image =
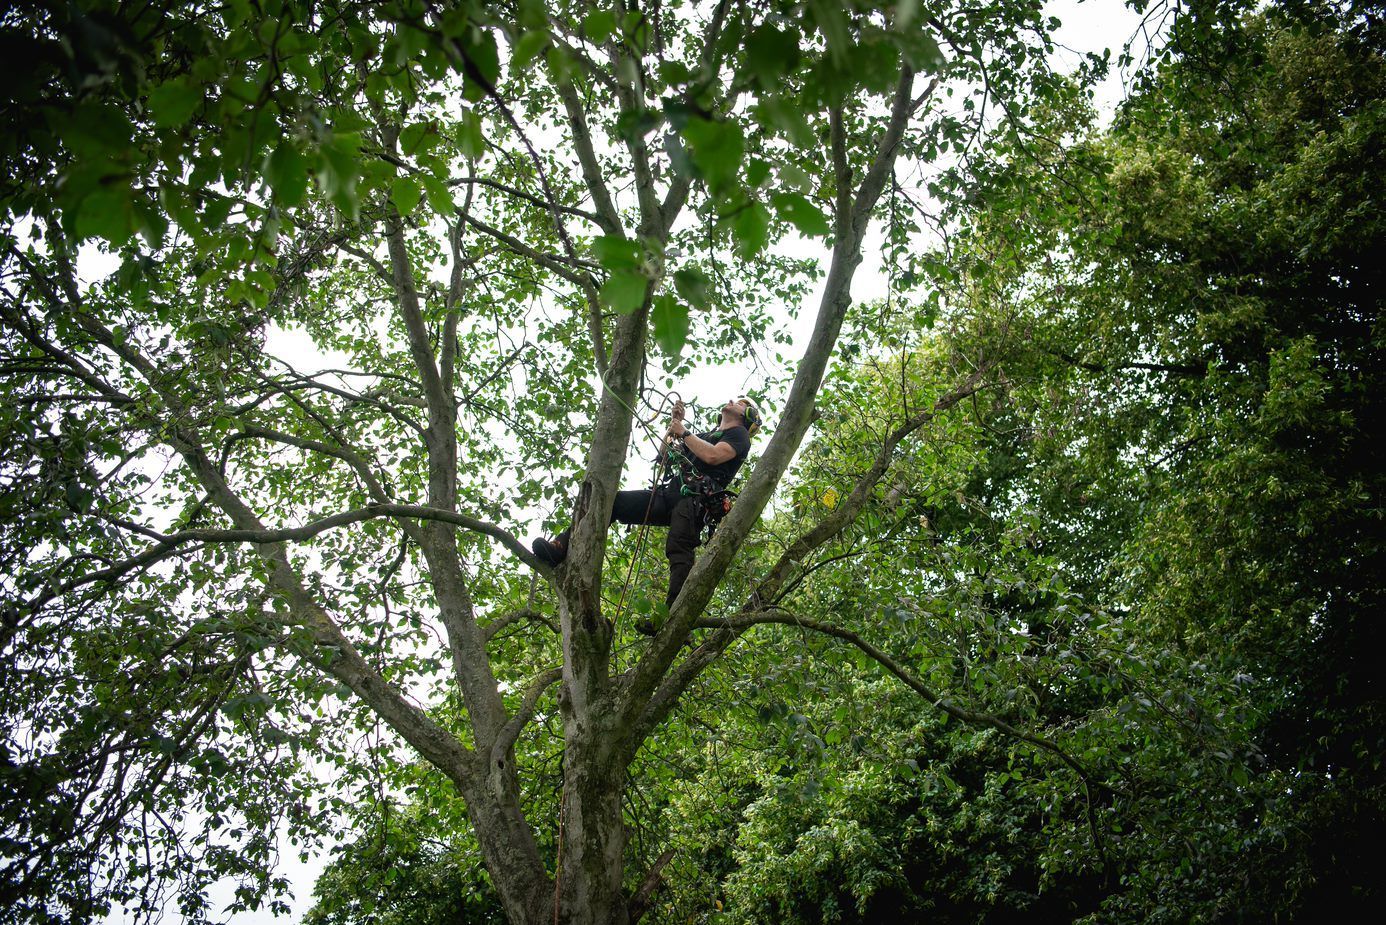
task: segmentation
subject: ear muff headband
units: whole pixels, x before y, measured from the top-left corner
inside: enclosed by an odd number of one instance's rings
[[[748,399],[743,398],[746,404],[743,414],[743,419],[749,435],[753,435],[760,427],[762,422],[760,414],[756,406]]]

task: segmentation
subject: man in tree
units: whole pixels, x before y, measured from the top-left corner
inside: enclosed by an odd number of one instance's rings
[[[761,428],[760,411],[745,397],[729,400],[721,409],[717,429],[695,434],[684,425],[684,403],[676,401],[664,445],[673,471],[667,481],[656,489],[629,490],[617,492],[610,521],[633,525],[646,524],[669,527],[665,550],[671,567],[667,604],[671,607],[693,566],[709,505],[722,503],[719,494],[731,483],[747,457],[752,436]],[[543,538],[534,540],[531,548],[539,559],[554,567],[565,560],[571,528],[551,540]]]

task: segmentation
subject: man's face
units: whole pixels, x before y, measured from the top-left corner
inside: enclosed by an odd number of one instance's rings
[[[723,406],[722,410],[733,413],[744,420],[744,416],[747,403],[745,399],[731,399]]]

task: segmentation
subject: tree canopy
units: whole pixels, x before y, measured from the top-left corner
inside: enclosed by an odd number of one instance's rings
[[[1039,3],[404,3],[19,4],[0,21],[7,60],[0,316],[0,635],[0,896],[26,921],[96,920],[115,908],[209,919],[208,884],[231,878],[238,909],[283,908],[275,851],[341,843],[308,922],[845,922],[924,914],[950,920],[1168,921],[1297,918],[1328,905],[1375,908],[1371,843],[1385,804],[1380,646],[1382,469],[1370,438],[1381,415],[1382,34],[1376,13],[1354,4],[1206,4],[1145,10],[1160,31],[1111,125],[1092,110],[1089,86],[1110,64],[1096,56],[1070,76],[1050,70],[1053,23]],[[606,525],[615,492],[682,376],[734,362],[771,413],[731,508],[672,607],[662,606],[660,556]],[[875,241],[891,271],[885,300],[853,301],[853,274]],[[572,519],[569,561],[550,569],[520,537]],[[308,336],[322,361],[309,370],[277,353],[291,332]]]

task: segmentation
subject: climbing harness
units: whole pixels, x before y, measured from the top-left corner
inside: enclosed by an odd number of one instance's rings
[[[720,485],[709,475],[697,471],[687,454],[671,445],[667,457],[671,463],[678,466],[681,497],[695,497],[701,519],[700,532],[706,531],[705,542],[711,539],[722,519],[730,512],[736,493]],[[708,434],[715,441],[722,436],[723,431],[713,431]]]
[[[712,490],[705,490],[698,501],[702,515],[702,527],[706,532],[704,543],[711,540],[718,526],[731,509],[738,494],[724,488],[715,488],[714,482]],[[707,482],[712,483],[709,478]]]

